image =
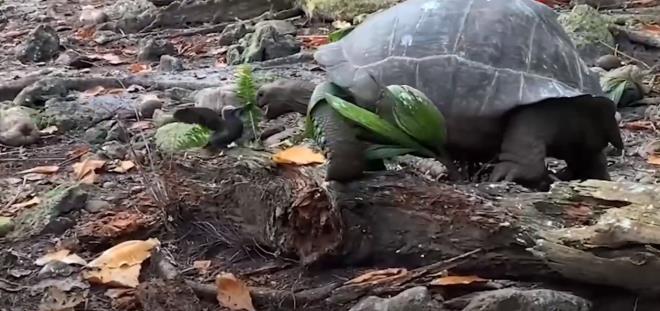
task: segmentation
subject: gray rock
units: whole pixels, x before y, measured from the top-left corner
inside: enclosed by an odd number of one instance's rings
[[[65,214],[77,210],[81,210],[86,204],[88,197],[88,193],[79,187],[75,186],[67,189],[62,193],[56,197],[57,199],[54,205],[53,204],[53,209],[59,212],[59,215]]]
[[[30,33],[25,42],[17,47],[16,52],[16,56],[19,61],[25,64],[39,62],[45,62],[51,60],[57,56],[59,52],[60,43],[60,39],[55,29],[48,25],[40,25]]]
[[[526,290],[508,288],[499,290],[485,292],[474,297],[472,300],[462,311],[546,311],[550,310],[555,311],[589,311],[592,307],[592,303],[585,299],[568,293],[544,289]]]
[[[89,5],[82,6],[82,9],[79,18],[79,22],[83,25],[98,25],[108,21],[108,16],[103,10],[97,9],[93,6]]]
[[[111,20],[115,21],[114,26],[114,30],[132,33],[140,31],[152,23],[155,19],[157,15],[158,9],[154,4],[146,0],[117,0],[110,8],[105,11]]]
[[[109,202],[101,200],[89,200],[86,205],[85,208],[88,212],[95,213],[110,210],[112,206]]]
[[[159,61],[163,55],[176,55],[177,52],[175,46],[170,42],[166,40],[144,39],[139,42],[139,49],[137,57],[138,61]]]
[[[219,38],[219,44],[224,46],[225,45],[230,45],[236,43],[243,37],[251,31],[248,23],[244,22],[239,22],[237,23],[231,24],[224,28]]]
[[[0,143],[11,146],[25,146],[37,142],[40,137],[39,129],[31,115],[32,112],[30,108],[18,106],[1,109],[0,107]]]
[[[93,60],[86,56],[72,50],[67,50],[59,55],[55,62],[57,64],[78,69],[89,68],[93,66]]]
[[[48,120],[50,124],[57,126],[59,130],[64,132],[69,130],[85,128],[92,125],[94,120],[101,119],[106,116],[101,113],[107,113],[100,110],[96,110],[89,106],[81,104],[76,101],[68,101],[53,99],[46,101],[45,107],[47,107],[42,114],[44,119]]]
[[[195,103],[195,107],[203,107],[215,110],[216,112],[220,113],[223,107],[227,105],[240,106],[240,101],[234,90],[234,85],[225,85],[218,87],[201,89],[193,94],[193,98]]]
[[[249,44],[243,54],[242,58],[244,62],[255,62],[268,60],[287,56],[295,54],[301,51],[301,44],[295,38],[295,27],[290,22],[282,21],[265,21],[258,23],[255,27],[255,31],[250,38]]]
[[[161,109],[163,107],[163,103],[161,99],[148,97],[144,99],[138,104],[138,108],[140,115],[144,118],[152,118],[155,110],[157,109]]]
[[[159,62],[158,70],[165,72],[173,72],[182,71],[185,69],[181,60],[173,56],[167,55],[162,55],[160,59],[160,64]]]
[[[422,286],[409,289],[393,297],[388,299],[371,296],[364,299],[350,309],[349,311],[440,311],[444,310],[440,303],[434,299],[429,293],[427,288]]]
[[[242,63],[243,62],[242,57],[243,53],[245,49],[242,45],[236,44],[229,46],[226,55],[226,60],[228,65],[238,65]]]
[[[128,152],[128,148],[124,145],[117,141],[110,141],[106,143],[101,147],[100,155],[112,160],[117,159],[124,159]]]
[[[164,112],[163,110],[159,109],[158,109],[154,111],[153,118],[154,125],[159,128],[169,123],[175,122],[174,117],[173,119],[173,114]]]

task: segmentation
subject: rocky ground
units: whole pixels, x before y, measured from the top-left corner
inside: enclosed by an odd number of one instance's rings
[[[259,125],[259,132],[270,131],[259,147],[234,148],[222,155],[199,152],[171,154],[163,152],[154,134],[171,121],[174,109],[195,104],[217,109],[236,98],[232,90],[240,63],[249,62],[258,84],[286,77],[321,82],[325,73],[312,61],[310,52],[328,41],[327,34],[386,3],[369,1],[342,11],[322,1],[306,1],[305,10],[296,9],[287,1],[148,1],[0,0],[0,22],[2,77],[0,84],[0,231],[0,310],[241,310],[493,310],[658,310],[660,301],[604,281],[605,286],[563,285],[552,278],[534,279],[448,274],[454,267],[451,260],[420,267],[345,265],[302,266],[303,260],[282,251],[285,238],[266,246],[261,240],[277,240],[270,231],[254,237],[239,228],[257,227],[262,221],[226,212],[238,206],[251,206],[266,200],[271,174],[279,168],[270,162],[270,154],[299,143],[304,118],[294,113]],[[602,54],[616,54],[623,63],[648,71],[640,81],[643,96],[619,108],[626,151],[609,156],[613,181],[653,187],[660,181],[660,78],[656,72],[660,62],[660,5],[657,1],[611,1],[604,1],[599,17],[613,24],[604,27],[567,18],[567,30],[572,28],[586,59],[594,66]],[[264,179],[263,193],[240,193],[244,184]],[[394,280],[416,280],[422,276],[433,278],[432,282],[378,287]],[[568,13],[569,4],[557,1],[558,9]],[[279,193],[282,199],[295,190],[286,188]],[[319,21],[318,16],[337,19],[334,23]],[[642,243],[653,250],[656,239]]]

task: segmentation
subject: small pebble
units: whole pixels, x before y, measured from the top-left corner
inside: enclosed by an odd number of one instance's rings
[[[141,103],[139,105],[139,109],[140,115],[144,118],[152,118],[156,110],[162,108],[163,104],[163,103],[160,99],[153,97],[150,97],[143,99]]]
[[[111,208],[111,204],[105,201],[101,200],[89,200],[86,205],[85,208],[88,212],[93,213],[102,212],[100,211],[108,210]]]
[[[623,63],[622,63],[620,58],[614,55],[608,54],[609,55],[604,55],[600,57],[596,60],[596,66],[597,66],[604,69],[609,71],[610,70],[623,66]]]
[[[162,55],[160,59],[159,67],[157,68],[161,71],[166,72],[172,72],[185,70],[182,63],[181,60],[173,56],[167,55]]]
[[[82,10],[80,15],[79,20],[82,25],[98,25],[107,21],[108,21],[108,17],[106,13],[99,9],[97,9],[90,5],[82,6]]]

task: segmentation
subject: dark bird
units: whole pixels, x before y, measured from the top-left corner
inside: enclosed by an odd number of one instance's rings
[[[209,148],[220,149],[224,148],[241,137],[243,133],[243,123],[241,116],[244,111],[244,107],[238,107],[227,105],[222,108],[221,115],[212,109],[203,107],[195,107],[183,108],[176,111],[172,117],[179,122],[201,125],[213,131],[209,142],[206,147]]]

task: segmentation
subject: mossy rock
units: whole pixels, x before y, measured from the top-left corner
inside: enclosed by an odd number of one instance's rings
[[[576,5],[570,12],[560,15],[558,21],[563,27],[583,58],[591,65],[595,64],[595,59],[612,51],[609,47],[615,46],[615,40],[609,29],[611,22],[608,18],[602,15],[595,9],[588,5]]]
[[[156,144],[159,150],[166,153],[174,153],[189,150],[202,148],[209,142],[211,131],[199,125],[179,122],[172,122],[159,127],[155,134],[155,138]]]
[[[352,21],[356,17],[365,14],[369,14],[379,10],[386,9],[399,3],[402,0],[298,0],[299,4],[303,9],[307,15],[313,18],[317,18],[329,20],[337,20]]]
[[[63,184],[49,191],[43,195],[41,203],[35,207],[24,210],[13,219],[13,231],[8,234],[8,237],[12,239],[18,239],[40,234],[50,225],[52,221],[61,215],[65,214],[83,207],[87,198],[87,193],[77,184]]]

